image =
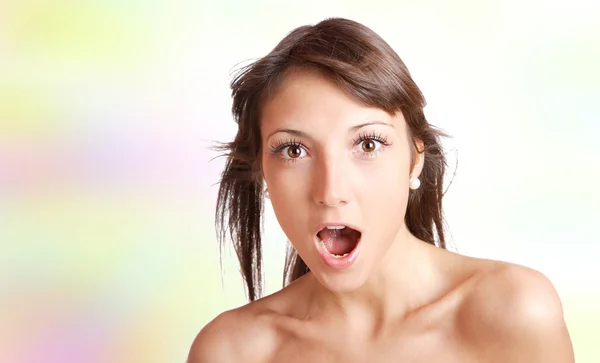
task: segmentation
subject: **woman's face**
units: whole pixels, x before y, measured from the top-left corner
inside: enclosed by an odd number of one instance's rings
[[[409,189],[411,155],[406,123],[401,113],[391,116],[381,109],[366,107],[350,97],[328,80],[313,72],[292,72],[273,96],[263,106],[261,122],[263,172],[276,217],[284,232],[314,275],[331,291],[346,292],[355,290],[364,284],[374,270],[378,268],[399,230],[403,228]]]

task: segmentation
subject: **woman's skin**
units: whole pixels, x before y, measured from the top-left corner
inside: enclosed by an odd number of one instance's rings
[[[280,291],[242,307],[223,313],[202,329],[191,347],[189,363],[248,362],[522,362],[566,363],[574,361],[571,342],[564,320],[560,299],[550,281],[539,272],[514,264],[468,257],[435,247],[411,235],[403,222],[410,189],[412,143],[402,114],[390,115],[380,109],[363,106],[317,72],[296,71],[288,73],[284,82],[261,110],[262,170],[278,222],[311,271]],[[357,258],[348,268],[337,269],[327,266],[315,248],[315,234],[320,223],[351,224],[362,232]],[[422,154],[414,153],[413,178],[420,174],[424,160]],[[303,145],[278,148],[290,142]]]

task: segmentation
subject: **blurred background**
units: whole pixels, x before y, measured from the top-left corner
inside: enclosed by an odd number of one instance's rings
[[[229,80],[237,65],[267,54],[291,29],[337,15],[362,22],[380,34],[401,56],[428,100],[427,118],[454,136],[446,144],[455,177],[444,202],[452,244],[459,253],[519,263],[540,270],[552,280],[562,297],[578,363],[600,362],[600,250],[598,238],[600,158],[599,144],[600,122],[600,2],[592,1],[493,0],[365,1],[219,1],[0,0],[0,363],[67,362],[184,362],[195,334],[218,313],[245,303],[244,291],[232,251],[225,249],[221,268],[213,224],[217,185],[224,161],[208,149],[212,141],[230,141],[237,130],[230,113]],[[280,288],[286,239],[267,205],[265,228],[266,289],[270,293]]]

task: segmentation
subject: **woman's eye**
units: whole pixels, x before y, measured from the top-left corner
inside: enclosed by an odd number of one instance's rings
[[[297,145],[292,145],[285,147],[282,151],[282,155],[284,159],[295,159],[300,158],[306,156],[306,152],[301,146]]]
[[[361,152],[366,153],[371,153],[375,151],[380,147],[380,143],[378,141],[371,139],[362,140],[359,144],[361,148]]]

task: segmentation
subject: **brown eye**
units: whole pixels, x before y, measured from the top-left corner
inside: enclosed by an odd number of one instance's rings
[[[363,140],[362,147],[363,152],[370,153],[376,150],[377,146],[374,140],[368,139],[364,141]]]
[[[288,146],[287,153],[288,157],[294,159],[300,157],[302,153],[302,149],[298,146],[290,146],[289,148]]]

